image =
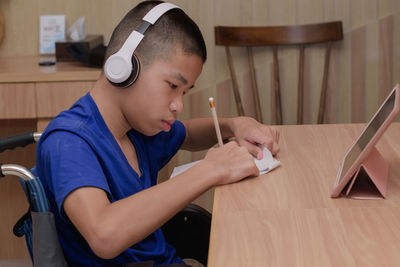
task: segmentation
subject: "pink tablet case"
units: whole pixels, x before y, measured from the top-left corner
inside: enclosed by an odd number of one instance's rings
[[[360,166],[351,180],[349,186],[345,188],[343,193],[347,196],[352,198],[361,199],[370,199],[385,198],[386,194],[389,165],[374,146],[370,153],[367,157],[360,165]]]
[[[395,101],[393,109],[361,153],[342,179],[336,184],[335,182],[334,188],[331,194],[331,197],[337,197],[340,195],[345,195],[352,198],[367,199],[384,198],[386,194],[386,189],[388,174],[388,164],[376,149],[375,145],[396,116],[400,110],[400,84],[396,84],[396,85],[370,121],[367,127],[372,122],[391,95],[395,92]],[[356,173],[352,177],[351,173]],[[365,128],[362,135],[364,132],[367,128]],[[357,145],[357,142],[353,145]],[[365,179],[366,176],[369,179]]]

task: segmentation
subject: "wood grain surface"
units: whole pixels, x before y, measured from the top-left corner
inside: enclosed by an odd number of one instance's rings
[[[362,131],[365,124],[287,126],[279,127],[281,134],[281,151],[277,157],[283,165],[270,173],[254,178],[249,178],[237,183],[216,188],[214,200],[213,215],[208,266],[378,266],[397,266],[400,261],[400,183],[400,123],[394,123],[388,130],[376,146],[390,165],[387,200],[358,200],[343,198],[329,198],[339,165],[348,149]]]

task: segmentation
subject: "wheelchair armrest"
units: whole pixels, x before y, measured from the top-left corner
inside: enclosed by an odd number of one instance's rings
[[[211,222],[211,213],[199,206],[194,204],[189,204],[164,225],[162,226],[162,230],[168,243],[175,247],[178,255],[182,258],[193,258],[205,265],[207,264]]]
[[[16,135],[3,138],[0,139],[0,153],[8,149],[13,149],[17,147],[23,147],[27,145],[32,144],[38,141],[41,135],[41,133],[31,132],[25,132],[27,133],[18,134]]]

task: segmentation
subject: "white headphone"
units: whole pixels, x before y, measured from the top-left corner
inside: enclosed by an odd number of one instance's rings
[[[142,23],[138,29],[133,31],[122,46],[119,51],[118,51],[107,59],[104,67],[104,71],[107,78],[112,84],[118,87],[127,87],[135,82],[139,74],[140,68],[140,64],[138,59],[134,52],[144,36],[145,31],[159,19],[163,14],[172,9],[181,9],[177,6],[170,3],[161,3],[152,8],[142,19]]]

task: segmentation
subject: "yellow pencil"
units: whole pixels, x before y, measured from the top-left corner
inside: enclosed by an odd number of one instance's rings
[[[213,97],[210,97],[209,99],[209,103],[215,128],[218,141],[219,146],[222,146],[223,144],[221,133],[220,129],[216,112],[215,107],[215,105]]]

